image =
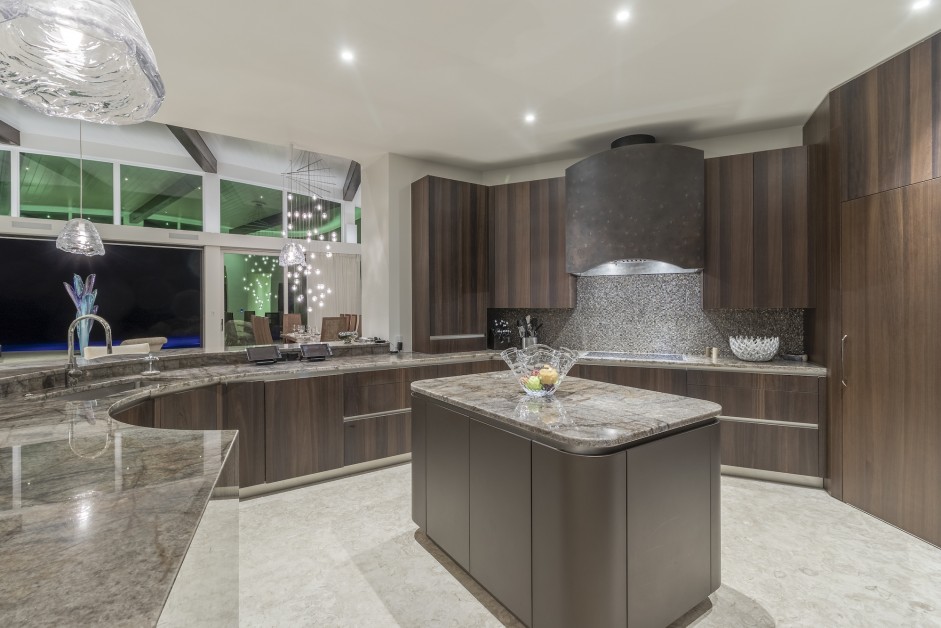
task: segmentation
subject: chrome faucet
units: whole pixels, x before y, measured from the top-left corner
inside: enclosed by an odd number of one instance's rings
[[[104,318],[94,314],[87,314],[75,318],[68,328],[68,361],[66,375],[66,385],[69,386],[73,385],[76,378],[82,377],[85,373],[78,366],[74,348],[74,336],[78,323],[86,319],[100,322],[105,331],[106,339],[107,354],[112,354],[113,352],[111,327]]]

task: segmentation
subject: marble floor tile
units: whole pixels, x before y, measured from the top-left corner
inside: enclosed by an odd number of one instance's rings
[[[418,531],[410,518],[410,465],[406,464],[242,502],[240,506],[240,626],[496,627],[522,625]],[[722,477],[723,585],[711,598],[674,623],[673,627],[832,627],[941,626],[941,551],[829,497],[825,491],[738,478]]]

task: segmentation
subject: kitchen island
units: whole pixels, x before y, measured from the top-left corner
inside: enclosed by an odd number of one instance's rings
[[[508,372],[412,382],[413,520],[430,538],[526,625],[541,628],[569,626],[665,626],[707,598],[720,584],[719,472],[719,405],[701,400],[569,377],[553,399],[526,398]]]

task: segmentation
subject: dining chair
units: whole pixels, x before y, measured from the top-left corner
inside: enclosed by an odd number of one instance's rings
[[[338,333],[343,330],[344,321],[343,318],[338,316],[339,317],[323,317],[321,325],[321,334],[320,339],[322,342],[335,341],[339,340]]]
[[[302,324],[302,319],[301,314],[291,313],[285,313],[282,317],[282,336],[285,334],[293,333],[295,326],[298,326]]]
[[[265,317],[257,316],[253,316],[252,321],[252,327],[254,335],[255,344],[259,345],[268,344],[273,344],[273,340],[271,332],[269,320]]]

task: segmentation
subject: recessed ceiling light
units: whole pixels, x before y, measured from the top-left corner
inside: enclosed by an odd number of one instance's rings
[[[926,8],[931,4],[931,0],[918,0],[913,4],[912,9],[915,10],[920,10]]]
[[[624,23],[630,20],[630,13],[627,9],[622,9],[617,12],[615,16],[616,21],[620,23]]]
[[[354,61],[355,57],[354,53],[350,50],[347,49],[342,51],[340,55],[342,60],[346,62],[350,63]]]
[[[535,122],[536,118],[535,114],[533,113],[526,113],[524,117],[524,121],[529,124],[531,124]]]

